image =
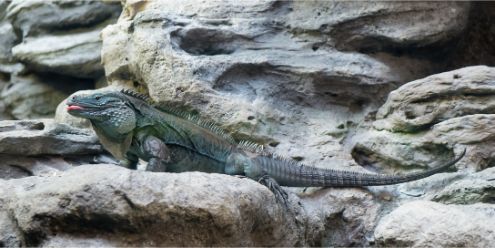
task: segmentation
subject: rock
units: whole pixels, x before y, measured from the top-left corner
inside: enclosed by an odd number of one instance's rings
[[[7,22],[0,22],[0,44],[2,44],[0,47],[0,62],[8,61],[11,60],[12,55],[11,50],[17,41],[17,37],[11,24]]]
[[[44,33],[49,33],[55,30],[65,30],[70,29],[83,28],[97,25],[104,22],[109,19],[116,16],[120,13],[120,7],[118,3],[114,2],[84,1],[48,1],[38,0],[28,1],[16,0],[11,2],[7,9],[7,18],[12,22],[14,26],[22,31],[23,37],[30,36],[37,36]]]
[[[470,115],[459,117],[449,119],[436,124],[431,128],[426,136],[426,139],[430,139],[434,138],[444,143],[448,143],[452,144],[456,143],[465,144],[470,144],[483,143],[489,141],[493,141],[495,137],[495,131],[491,131],[495,123],[495,114],[473,114]]]
[[[470,170],[480,170],[492,166],[495,153],[491,147],[495,144],[493,126],[495,122],[495,115],[493,111],[495,105],[490,92],[494,90],[495,82],[492,78],[495,74],[495,68],[483,66],[475,66],[435,75],[408,83],[391,93],[387,101],[379,110],[377,114],[377,119],[373,124],[374,129],[362,129],[348,141],[354,144],[352,155],[357,162],[364,165],[371,163],[378,167],[396,166],[410,166],[416,164],[434,164],[438,161],[445,161],[453,159],[452,148],[458,154],[467,147],[467,155],[455,167],[460,168],[470,168]]]
[[[473,65],[484,65],[495,66],[495,46],[493,45],[495,41],[495,29],[493,29],[491,23],[495,22],[495,6],[493,3],[487,4],[480,2],[471,2],[470,14],[469,15],[468,26],[465,30],[460,39],[455,42],[455,50],[450,57],[442,58],[449,63],[448,68],[460,68]]]
[[[490,247],[495,239],[495,228],[493,224],[495,220],[494,212],[495,208],[492,204],[485,204],[479,203],[465,206],[461,205],[445,205],[438,203],[423,201],[415,201],[401,206],[380,220],[375,230],[375,238],[379,246],[397,246],[420,247]]]
[[[0,19],[3,19],[6,13],[7,6],[8,6],[10,2],[6,0],[1,0],[0,3]]]
[[[495,90],[495,68],[484,66],[473,66],[443,73],[431,76],[408,83],[390,93],[386,102],[379,110],[377,114],[377,120],[374,124],[375,128],[403,132],[413,132],[426,129],[437,123],[451,118],[474,114],[488,114],[495,113],[495,101],[493,97]]]
[[[425,5],[400,3],[389,7],[383,4],[366,5],[361,3],[300,2],[255,1],[248,4],[231,1],[226,2],[164,1],[151,2],[141,1],[129,1],[124,3],[124,12],[118,23],[107,27],[102,32],[102,59],[109,84],[134,87],[148,92],[153,99],[161,104],[170,105],[200,113],[203,117],[220,123],[238,139],[249,139],[265,145],[285,156],[301,159],[310,164],[346,166],[352,163],[347,151],[340,144],[348,132],[341,133],[338,138],[332,136],[336,128],[343,125],[360,123],[368,113],[377,107],[388,92],[405,82],[430,74],[434,66],[428,61],[405,56],[398,57],[392,54],[366,54],[350,51],[343,52],[336,49],[332,35],[325,27],[342,25],[348,19],[329,14],[338,11],[350,19],[359,20],[371,15],[383,11],[398,19],[403,11],[425,12]],[[457,12],[435,22],[449,25],[435,27],[436,38],[421,36],[423,32],[419,31],[403,41],[419,46],[442,42],[463,29],[460,25],[451,25],[454,19],[462,23],[462,14],[468,5],[459,4],[452,7]],[[397,41],[408,32],[395,34],[399,27],[384,22],[382,34]],[[417,30],[421,30],[432,23],[425,20]],[[363,5],[361,12],[354,10],[355,5]],[[428,9],[428,13],[435,14],[435,10]],[[409,18],[403,18],[402,23],[408,22]],[[321,9],[320,16],[315,14]]]
[[[28,75],[26,76],[14,76],[10,79],[10,83],[6,86],[4,88],[0,95],[0,99],[5,105],[5,107],[11,115],[18,119],[35,118],[44,118],[52,116],[57,105],[61,101],[67,96],[63,93],[53,88],[36,75]]]
[[[78,90],[93,88],[103,75],[103,68],[100,63],[101,41],[99,37],[100,30],[106,25],[116,20],[121,10],[120,3],[116,2],[82,1],[52,1],[34,0],[30,1],[0,1],[0,81],[5,81],[16,84],[20,81],[36,81],[53,87],[36,86],[36,87],[24,85],[14,91],[5,89],[2,96],[11,100],[0,101],[0,119],[16,119],[53,117],[57,104],[68,95]],[[31,99],[23,98],[33,94],[39,95]],[[60,97],[58,91],[65,92],[66,96]],[[34,93],[32,89],[43,91]],[[32,109],[41,113],[31,113]],[[4,88],[0,83],[0,90]],[[22,97],[22,102],[18,101]]]
[[[371,129],[362,132],[352,137],[351,143],[355,144],[352,149],[352,155],[356,162],[362,165],[371,166],[378,168],[383,172],[392,173],[400,172],[401,169],[431,168],[455,159],[457,153],[454,152],[453,145],[449,145],[442,142],[436,137],[426,138],[420,134],[416,135],[412,134],[394,133],[383,130],[379,131]],[[463,151],[459,149],[459,153]]]
[[[470,7],[470,3],[463,3],[459,2],[455,4],[444,2],[396,2],[392,3],[378,2],[371,4],[364,2],[317,2],[317,3],[298,1],[291,6],[294,11],[288,12],[288,23],[294,32],[307,32],[312,31],[327,34],[338,49],[375,51],[384,50],[410,49],[443,43],[459,35],[467,25]]]
[[[10,179],[21,178],[31,176],[45,176],[49,175],[56,174],[60,171],[68,170],[73,168],[73,164],[66,161],[60,157],[40,156],[42,157],[23,157],[11,155],[0,155],[0,178],[5,179]]]
[[[118,242],[109,241],[103,238],[94,238],[90,237],[84,238],[76,237],[68,235],[55,235],[54,237],[50,237],[39,246],[44,247],[118,247]]]
[[[19,236],[18,231],[15,224],[10,217],[8,212],[3,210],[3,209],[4,208],[0,209],[0,226],[3,228],[0,228],[0,246],[5,247],[21,247],[22,245],[22,238]],[[1,200],[0,201],[4,206],[4,202]],[[0,188],[0,192],[5,193],[1,190]]]
[[[21,63],[17,63],[13,62],[15,63],[0,63],[0,75],[5,78],[11,77],[12,75],[16,76],[17,75],[22,75],[27,73],[27,70],[25,66]],[[4,81],[8,81],[10,80],[1,79]]]
[[[265,187],[251,180],[216,174],[208,174],[195,172],[174,174],[131,171],[120,167],[100,164],[81,166],[55,177],[34,177],[4,181],[0,181],[3,189],[10,189],[9,199],[5,206],[11,211],[18,228],[22,233],[27,246],[36,246],[42,244],[47,239],[58,244],[55,240],[68,235],[72,243],[82,240],[95,239],[94,233],[98,233],[97,244],[110,244],[118,246],[241,246],[278,245],[283,246],[304,245],[297,242],[303,233],[303,226],[296,225],[294,217],[283,206],[278,204],[270,191]]]
[[[463,204],[486,203],[495,204],[495,167],[492,167],[468,176],[462,180],[456,181],[444,188],[439,192],[430,197],[431,200],[447,204]]]
[[[340,189],[335,188],[331,189],[324,189],[311,193],[300,194],[302,204],[309,219],[306,229],[307,234],[306,238],[311,246],[321,246],[328,247],[332,246],[339,247],[362,246],[369,246],[373,228],[381,212],[381,203],[376,201],[375,197],[368,191],[363,189]]]
[[[100,63],[100,58],[101,42],[99,36],[99,29],[93,31],[85,32],[74,34],[74,33],[62,35],[46,35],[41,37],[31,38],[25,38],[22,43],[12,48],[12,52],[16,60],[24,63],[33,70],[41,72],[54,72],[60,74],[76,77],[89,78],[99,78],[103,73]]]
[[[103,148],[99,143],[95,134],[87,130],[78,129],[62,124],[55,124],[52,120],[45,120],[15,121],[0,121],[0,154],[5,154],[26,156],[33,155],[70,155],[93,154],[101,153]]]

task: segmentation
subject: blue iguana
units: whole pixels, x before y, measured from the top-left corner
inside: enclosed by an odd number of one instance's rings
[[[264,151],[254,144],[247,142],[236,143],[233,138],[213,125],[199,121],[193,121],[168,111],[162,111],[153,106],[146,96],[127,90],[74,95],[67,102],[67,109],[69,114],[90,120],[95,131],[104,147],[115,157],[120,160],[121,165],[131,169],[136,169],[139,158],[148,162],[146,170],[160,172],[174,172],[197,171],[243,176],[256,180],[265,185],[279,197],[286,199],[286,194],[279,186],[312,187],[344,187],[390,185],[421,179],[442,171],[456,163],[464,154],[445,164],[425,171],[403,175],[394,175],[365,173],[318,168],[304,165],[298,162],[275,155]]]

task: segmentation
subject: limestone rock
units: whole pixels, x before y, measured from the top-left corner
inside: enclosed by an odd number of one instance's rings
[[[0,121],[0,153],[5,154],[26,156],[33,155],[70,155],[93,154],[102,153],[102,148],[97,139],[96,135],[92,131],[76,129],[63,124],[57,124],[50,120],[33,120],[29,121]]]
[[[360,164],[391,165],[402,166],[418,164],[432,164],[436,161],[446,161],[453,158],[452,152],[458,154],[466,147],[468,152],[461,162],[456,165],[457,169],[467,167],[471,170],[480,170],[492,166],[495,153],[492,148],[495,143],[493,126],[495,122],[495,103],[492,93],[495,88],[495,68],[483,66],[474,66],[435,75],[408,83],[391,93],[387,101],[379,110],[377,114],[377,119],[373,124],[374,129],[363,129],[349,140],[355,145],[352,152],[353,156]]]
[[[384,53],[366,54],[336,49],[336,43],[352,43],[357,46],[373,43],[353,39],[361,34],[366,39],[387,40],[400,47],[436,45],[453,38],[464,29],[469,4],[459,3],[443,9],[446,4],[439,3],[432,7],[418,3],[370,4],[362,3],[253,1],[249,3],[233,1],[212,2],[180,1],[125,1],[123,13],[117,24],[106,27],[103,32],[102,61],[110,84],[135,87],[148,92],[153,99],[160,103],[198,112],[204,117],[220,123],[238,139],[248,138],[272,148],[280,154],[301,159],[310,164],[336,164],[340,166],[348,165],[350,158],[339,143],[346,137],[347,131],[335,138],[331,135],[337,127],[360,122],[382,102],[388,92],[405,82],[430,74],[437,69],[430,60]],[[345,37],[337,37],[337,30],[346,29],[346,23],[354,23]],[[411,16],[420,15],[417,25],[410,25]],[[430,21],[426,16],[440,15],[443,17]],[[369,18],[373,20],[370,25],[359,29]],[[374,24],[380,27],[373,31]]]
[[[4,210],[4,206],[0,210],[0,246],[5,247],[21,247],[22,245],[22,239],[17,232],[15,223],[13,221],[10,217],[8,212]],[[6,203],[0,199],[0,202],[2,205]],[[0,192],[5,193],[1,190],[0,188]],[[1,186],[1,181],[0,184]]]
[[[495,218],[493,214],[495,207],[493,204],[485,204],[479,203],[471,205],[445,205],[438,203],[423,201],[415,201],[401,206],[382,219],[380,221],[375,231],[375,237],[378,245],[383,246],[433,247],[490,247],[495,239]]]
[[[449,204],[463,204],[486,203],[495,203],[495,167],[492,167],[468,176],[466,178],[454,182],[449,185],[430,197],[434,201]]]
[[[377,114],[376,128],[404,132],[412,132],[426,129],[435,124],[448,119],[473,114],[488,114],[495,113],[495,100],[493,97],[495,90],[495,68],[484,66],[473,66],[434,75],[408,83],[390,93],[386,102],[379,110]]]
[[[46,72],[52,72],[76,77],[91,78],[99,78],[103,73],[100,63],[100,58],[101,42],[99,36],[99,30],[92,31],[75,34],[53,35],[46,35],[41,37],[31,38],[25,38],[22,43],[12,48],[12,53],[17,60],[22,62],[35,71]]]
[[[30,36],[36,36],[45,33],[49,33],[54,30],[63,30],[88,27],[97,25],[118,14],[120,10],[119,4],[114,2],[94,1],[53,1],[33,0],[29,1],[15,0],[8,5],[6,16],[12,22],[14,26],[22,31],[23,37]]]
[[[426,139],[431,139],[434,137],[441,142],[453,144],[453,143],[470,144],[481,143],[494,140],[495,136],[495,131],[491,131],[495,123],[495,114],[474,114],[465,116],[448,119],[432,126],[427,135]]]
[[[56,174],[61,171],[72,169],[74,164],[69,161],[64,160],[62,157],[50,156],[44,155],[36,157],[24,157],[17,155],[6,155],[2,154],[0,157],[0,178],[8,180],[9,179],[21,178],[25,177],[34,176],[44,176]]]
[[[420,134],[415,135],[372,130],[366,130],[352,137],[351,143],[355,144],[352,149],[352,156],[360,165],[369,165],[380,168],[381,172],[396,173],[403,169],[431,168],[455,159],[455,154],[457,154],[452,145],[445,144],[435,137],[427,138]]]
[[[52,116],[58,103],[66,97],[66,94],[54,88],[41,78],[32,74],[31,75],[21,76],[12,76],[8,85],[4,87],[0,94],[0,100],[3,102],[8,113],[18,119],[35,118],[44,118]]]
[[[340,189],[334,188],[332,189],[324,189],[309,193],[300,194],[302,204],[309,219],[307,226],[306,238],[311,246],[336,247],[365,246],[369,246],[373,232],[372,231],[381,212],[382,204],[376,201],[375,196],[368,191],[363,189]]]
[[[15,44],[17,40],[17,37],[12,26],[9,22],[0,22],[0,45],[0,58],[0,62],[8,61],[11,59],[12,55],[11,50],[12,48]]]
[[[328,34],[337,48],[344,49],[375,51],[382,50],[412,49],[445,42],[459,35],[466,27],[468,14],[470,7],[470,3],[426,2],[375,2],[371,4],[367,2],[329,2],[325,1],[315,2],[296,1],[292,6],[293,10],[288,15],[288,23],[294,32],[307,32],[312,31]]]
[[[100,30],[106,25],[115,21],[120,13],[121,7],[119,2],[111,1],[46,1],[40,0],[16,1],[0,1],[0,81],[16,84],[20,81],[34,81],[49,85],[50,87],[40,86],[22,85],[14,90],[9,90],[0,83],[0,90],[4,99],[0,99],[0,119],[19,119],[52,117],[59,102],[69,94],[78,90],[93,88],[103,75],[103,68],[100,63],[101,41],[99,35]],[[66,95],[61,97],[59,93],[63,91]]]
[[[296,219],[283,206],[278,204],[270,191],[265,187],[251,180],[236,178],[224,175],[200,173],[196,172],[175,174],[134,171],[115,166],[98,164],[81,166],[63,173],[63,176],[45,177],[35,177],[5,181],[0,181],[1,187],[10,191],[8,201],[5,205],[12,215],[28,246],[36,246],[48,239],[53,243],[65,236],[76,237],[71,241],[94,239],[98,233],[99,244],[109,244],[117,246],[252,246],[269,245],[290,246],[297,245],[304,227],[296,225]]]

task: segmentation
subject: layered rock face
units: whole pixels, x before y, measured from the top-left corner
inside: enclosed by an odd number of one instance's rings
[[[0,2],[0,40],[0,80],[5,86],[0,104],[9,118],[37,118],[51,115],[59,101],[82,85],[108,81],[108,89],[131,88],[146,94],[163,107],[175,107],[218,123],[237,139],[245,139],[265,145],[269,150],[318,167],[365,171],[364,167],[388,173],[404,173],[434,167],[455,157],[467,149],[466,156],[450,171],[413,182],[385,187],[313,189],[287,188],[290,202],[285,206],[277,202],[270,191],[252,180],[197,172],[175,174],[132,171],[115,166],[115,162],[102,148],[87,122],[67,115],[63,102],[58,106],[56,118],[0,122],[0,246],[361,246],[455,246],[486,247],[494,242],[493,207],[495,203],[494,132],[495,32],[490,24],[495,18],[495,5],[490,3],[429,2],[231,1],[130,1],[122,1],[122,12],[117,22],[111,25],[120,11],[118,4],[110,2]],[[100,48],[104,72],[99,64]],[[97,37],[101,28],[102,44]]]
[[[78,90],[94,88],[97,81],[103,78],[103,69],[100,63],[101,40],[99,34],[100,30],[109,24],[115,22],[121,11],[121,6],[116,2],[86,1],[45,1],[41,0],[27,1],[0,1],[0,72],[0,119],[20,119],[53,117],[57,105],[70,94]]]

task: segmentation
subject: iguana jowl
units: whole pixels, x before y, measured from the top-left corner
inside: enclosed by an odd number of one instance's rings
[[[187,171],[200,171],[214,173],[222,173],[232,175],[242,175],[261,182],[277,194],[282,192],[278,185],[304,187],[315,186],[320,187],[339,186],[343,187],[362,186],[371,186],[395,184],[424,178],[444,170],[457,162],[464,154],[444,165],[422,172],[403,175],[392,175],[364,173],[317,168],[304,165],[297,162],[261,151],[249,143],[238,144],[230,137],[211,125],[193,121],[171,113],[161,111],[152,106],[145,97],[130,91],[124,90],[75,95],[67,101],[68,112],[72,115],[89,119],[101,142],[108,151],[117,158],[121,160],[121,165],[135,170],[139,158],[148,161],[147,170],[152,171],[182,172]]]

